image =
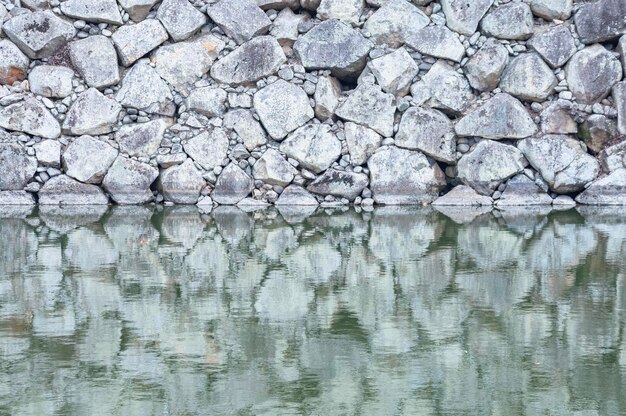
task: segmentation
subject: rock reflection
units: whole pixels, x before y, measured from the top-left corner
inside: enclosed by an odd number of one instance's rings
[[[371,212],[339,209],[275,207],[247,212],[224,206],[208,212],[191,207],[154,208],[140,207],[82,207],[67,209],[41,207],[25,211],[0,209],[0,414],[35,415],[272,414],[434,415],[439,414],[560,414],[597,415],[626,413],[626,398],[621,394],[626,376],[626,277],[626,221],[616,209],[588,208],[559,212],[397,208],[381,208]]]

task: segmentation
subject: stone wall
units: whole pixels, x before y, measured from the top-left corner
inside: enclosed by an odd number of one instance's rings
[[[569,0],[162,0],[1,0],[0,15],[0,204],[139,204],[151,202],[183,204],[308,205],[364,204],[521,205],[626,204],[626,82],[621,82],[625,68],[626,0],[577,1]]]

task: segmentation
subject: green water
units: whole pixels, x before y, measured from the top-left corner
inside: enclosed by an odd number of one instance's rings
[[[226,207],[207,213],[192,207],[163,209],[122,208],[0,209],[0,415],[615,415],[626,414],[626,217],[622,209],[581,209],[564,212],[451,210],[443,213],[427,209],[380,208],[374,211],[274,209],[249,213]]]

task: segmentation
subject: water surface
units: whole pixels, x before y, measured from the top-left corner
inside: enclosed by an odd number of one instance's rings
[[[374,211],[275,209],[248,213],[224,206],[208,213],[193,207],[157,208],[117,207],[48,208],[34,209],[0,208],[0,415],[615,415],[626,414],[626,217],[620,209],[582,209],[558,213],[542,210],[494,211],[381,208]]]

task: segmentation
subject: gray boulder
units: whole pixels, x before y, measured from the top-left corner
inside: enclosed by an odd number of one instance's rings
[[[460,62],[465,54],[465,49],[463,45],[456,34],[443,26],[432,25],[423,28],[410,36],[406,39],[406,44],[412,48],[423,54],[456,62]]]
[[[364,188],[368,185],[369,179],[366,174],[333,169],[329,169],[322,175],[313,181],[307,188],[311,192],[321,195],[330,195],[341,198],[345,198],[352,201],[361,194]]]
[[[481,22],[481,29],[486,34],[500,39],[515,40],[522,40],[530,38],[533,33],[533,28],[534,22],[532,12],[529,6],[525,3],[519,2],[503,4],[484,16]]]
[[[33,68],[30,72],[28,77],[31,91],[36,94],[52,98],[64,98],[70,95],[73,91],[72,80],[75,72],[69,68],[61,66],[44,65],[40,65]]]
[[[434,206],[489,206],[493,205],[493,201],[491,197],[479,194],[471,187],[464,185],[458,185],[444,195],[435,200],[432,204]]]
[[[28,56],[32,59],[48,58],[75,36],[75,30],[72,24],[58,17],[50,11],[42,11],[38,12],[20,14],[5,22],[2,28],[3,32]]]
[[[112,39],[121,61],[122,65],[128,67],[167,40],[168,36],[167,32],[163,26],[158,20],[153,19],[149,19],[133,25],[128,24],[121,27],[112,35]]]
[[[204,87],[202,88],[194,89],[187,98],[186,103],[189,110],[197,112],[209,118],[223,115],[226,110],[226,105],[227,95],[226,91],[220,88],[210,87]]]
[[[315,206],[319,205],[315,197],[303,188],[300,186],[294,185],[290,185],[285,188],[278,199],[275,204],[278,206]]]
[[[532,12],[536,15],[549,21],[554,19],[565,20],[569,19],[571,15],[573,7],[573,0],[531,0],[530,5]]]
[[[178,42],[187,39],[196,32],[207,22],[207,18],[201,11],[197,9],[187,0],[163,0],[157,11],[157,17],[161,22],[174,41]]]
[[[578,140],[562,135],[546,135],[541,137],[526,139],[518,143],[518,148],[522,151],[529,162],[542,176],[554,192],[564,194],[583,190],[586,184],[594,180],[600,172],[600,166],[597,160],[586,152],[584,145]]]
[[[621,168],[593,182],[581,193],[575,198],[576,202],[586,205],[626,205],[626,169]]]
[[[447,113],[458,115],[464,113],[467,108],[475,98],[471,90],[469,83],[465,77],[443,61],[439,60],[423,78],[421,82],[423,86],[427,89],[429,97],[426,103],[428,106],[439,109]]]
[[[395,137],[395,144],[400,147],[412,150],[419,150],[436,160],[451,164],[456,163],[456,142],[452,123],[446,115],[436,110],[418,107],[411,107],[403,114],[399,129]]]
[[[61,132],[59,123],[46,107],[40,101],[33,98],[29,98],[6,107],[0,107],[0,127],[9,130],[23,132],[28,134],[50,139],[58,138]]]
[[[459,120],[455,127],[456,135],[486,138],[495,140],[504,139],[521,139],[531,136],[537,132],[537,127],[532,118],[522,103],[513,97],[504,93],[499,93],[487,101],[478,108]]]
[[[325,120],[333,117],[336,109],[339,104],[339,100],[341,92],[341,86],[337,79],[330,77],[320,77],[317,82],[314,96],[315,104],[314,112],[316,117],[321,120]]]
[[[110,145],[105,142],[89,136],[82,136],[73,140],[62,155],[63,168],[67,175],[84,183],[97,184],[101,183],[109,168],[118,156],[118,151]]]
[[[508,65],[503,74],[499,85],[502,91],[512,95],[522,100],[529,101],[543,101],[553,93],[558,81],[552,70],[541,58],[537,53],[524,53],[514,58]]]
[[[122,205],[135,204],[143,204],[149,202],[153,199],[153,194],[150,187],[159,175],[158,169],[146,163],[119,156],[111,166],[102,183],[104,188],[115,202]]]
[[[505,189],[500,197],[495,204],[497,207],[512,206],[523,206],[546,205],[551,205],[553,201],[551,197],[532,180],[523,174],[519,174],[507,181]]]
[[[368,167],[370,171],[370,188],[373,193],[373,197],[376,203],[388,205],[410,205],[430,203],[437,198],[446,185],[445,175],[436,163],[420,152],[406,150],[391,146],[387,146],[380,149],[368,159]]]
[[[341,78],[356,78],[365,66],[368,54],[373,44],[359,32],[346,23],[335,20],[327,20],[318,25],[299,38],[294,45],[294,51],[304,67],[308,70],[325,69],[331,70],[334,76]]]
[[[0,84],[5,85],[11,85],[15,82],[24,80],[29,67],[30,62],[28,58],[15,44],[8,40],[4,39],[0,41]]]
[[[258,6],[254,0],[222,0],[217,3],[207,8],[207,13],[212,20],[230,37],[234,39],[237,43],[241,44],[251,39],[256,36],[266,33],[272,24],[272,22],[262,10]]]
[[[120,81],[120,77],[116,52],[114,47],[110,40],[106,37],[101,35],[91,36],[84,39],[72,42],[69,47],[71,60],[73,65],[86,82],[88,86],[100,89],[116,84]]]
[[[476,0],[469,2],[465,0],[441,0],[442,9],[446,17],[446,22],[448,27],[456,32],[467,36],[471,36],[475,33],[479,23],[495,0]]]
[[[626,134],[626,82],[624,81],[615,84],[612,90],[612,95],[615,103],[615,107],[617,111],[618,121],[617,125],[618,127],[618,131],[622,134]]]
[[[567,101],[563,101],[559,100],[547,106],[541,113],[541,130],[543,133],[554,134],[575,134],[578,130],[578,125],[572,116],[571,103]]]
[[[307,21],[309,17],[304,14],[296,14],[290,8],[285,8],[280,11],[274,20],[270,30],[270,34],[277,39],[280,44],[284,46],[288,45],[291,46],[298,38],[300,34],[298,28],[303,22]]]
[[[315,173],[319,173],[329,168],[341,155],[341,143],[327,124],[309,124],[300,128],[291,134],[280,146],[281,152],[298,161],[304,167]]]
[[[187,159],[181,164],[168,168],[160,173],[158,184],[159,188],[163,195],[166,201],[182,204],[195,204],[198,200],[201,190],[206,184],[199,170],[195,167],[194,163],[191,159]]]
[[[559,25],[545,30],[535,34],[527,44],[533,49],[553,68],[557,68],[565,64],[573,55],[576,51],[576,47],[574,39],[568,27],[563,25]]]
[[[102,190],[96,185],[92,185],[81,183],[64,175],[59,175],[48,180],[38,193],[40,205],[107,205],[109,202],[108,198]]]
[[[464,68],[466,76],[471,86],[480,91],[491,91],[497,87],[500,81],[500,77],[508,62],[509,56],[507,49],[500,43],[493,39],[488,39],[485,43],[469,60]]]
[[[290,183],[291,183],[298,171],[275,149],[269,148],[255,163],[252,171],[254,179],[259,180],[272,185],[276,185],[284,187]]]
[[[211,76],[217,81],[228,84],[237,84],[250,83],[256,81],[261,78],[274,74],[287,59],[281,47],[276,39],[271,36],[263,36],[248,41],[214,64],[211,69]]]
[[[320,4],[317,9],[317,14],[319,18],[323,20],[334,19],[341,20],[350,23],[355,24],[359,23],[359,20],[364,10],[364,0],[321,0]]]
[[[25,191],[0,191],[0,206],[30,206],[36,204],[34,196],[30,193]]]
[[[225,128],[233,130],[243,141],[245,148],[250,151],[267,143],[267,139],[266,134],[261,124],[257,121],[249,110],[240,109],[236,110],[232,110],[224,115],[223,124]]]
[[[473,150],[463,156],[458,163],[458,178],[465,184],[470,186],[480,194],[490,196],[498,187],[502,183],[523,170],[528,164],[521,151],[515,147],[490,140],[483,140],[476,145]]]
[[[622,79],[622,67],[620,62],[612,53],[608,51],[600,44],[596,44],[585,48],[577,52],[570,60],[566,67],[566,77],[570,90],[579,102],[585,104],[592,104],[605,98],[611,90],[614,84]]]
[[[22,190],[34,176],[37,168],[37,158],[29,156],[25,148],[15,143],[0,143],[0,191],[13,190]]]
[[[227,157],[229,145],[228,137],[222,128],[215,128],[210,131],[205,131],[198,135],[188,140],[183,146],[186,153],[199,165],[206,170],[212,170],[216,167],[221,166],[223,161]]]
[[[599,1],[581,4],[574,18],[575,25],[581,41],[586,44],[590,44],[615,39],[626,33],[626,7],[626,3],[622,0],[599,0]]]
[[[214,191],[212,192],[211,196],[217,203],[225,205],[235,205],[249,195],[254,188],[254,180],[235,163],[229,163],[223,170],[217,180]]]
[[[157,152],[163,139],[164,133],[175,122],[171,119],[163,118],[159,118],[145,123],[140,123],[123,125],[115,134],[115,139],[119,146],[119,151],[130,156],[143,157],[150,157]]]
[[[106,97],[95,88],[91,88],[82,93],[70,108],[63,124],[63,130],[65,134],[80,136],[85,134],[96,135],[105,134],[111,132],[116,123],[122,107],[114,100]]]
[[[387,138],[393,136],[393,129],[394,117],[396,109],[394,96],[383,92],[379,86],[362,84],[352,91],[348,98],[336,109],[336,115],[342,119],[360,124],[376,131]]]
[[[612,172],[619,169],[626,167],[626,141],[622,141],[615,144],[606,147],[602,149],[599,153],[598,157],[600,161],[602,167],[604,171],[608,172]]]
[[[147,112],[169,116],[173,116],[176,108],[173,102],[173,96],[169,87],[166,83],[148,63],[144,62],[138,62],[130,69],[124,77],[121,87],[114,98],[123,106],[133,108]]]
[[[253,100],[254,108],[258,115],[261,122],[271,137],[276,140],[281,140],[288,134],[303,125],[314,117],[314,112],[309,103],[308,97],[302,88],[282,80],[278,80],[255,93]]]
[[[594,114],[588,117],[582,124],[578,125],[574,122],[574,126],[578,127],[577,132],[578,137],[586,144],[589,150],[594,153],[599,153],[603,151],[603,149],[608,149],[609,143],[614,143],[620,134],[617,127],[617,122],[604,115]]]
[[[386,45],[392,48],[397,48],[403,45],[407,39],[429,24],[430,20],[422,11],[410,3],[404,0],[389,0],[365,21],[364,30],[368,32],[376,44],[381,45]]]
[[[44,140],[34,145],[35,153],[37,160],[39,164],[45,166],[49,166],[57,168],[60,167],[61,153],[61,144],[56,140],[48,139],[50,140]]]
[[[136,22],[140,22],[144,20],[148,15],[151,9],[159,0],[118,0],[118,2],[122,7],[129,15],[132,20]]]
[[[404,47],[399,49],[391,53],[372,60],[368,63],[368,67],[374,76],[384,92],[390,93],[396,95],[406,95],[413,80],[419,72],[419,68],[417,64]]]
[[[373,130],[355,123],[349,122],[344,123],[344,129],[348,151],[349,151],[351,163],[355,165],[362,165],[366,163],[369,158],[380,146],[382,142],[382,136],[381,136]]]
[[[61,12],[65,15],[73,18],[97,23],[106,23],[114,25],[121,25],[124,23],[115,0],[68,0],[60,4]]]

